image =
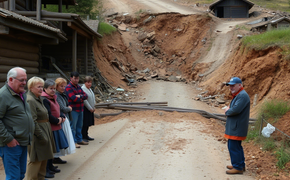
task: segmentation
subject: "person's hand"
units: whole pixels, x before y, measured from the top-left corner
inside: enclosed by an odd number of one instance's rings
[[[63,123],[62,122],[62,117],[57,118],[59,119],[58,125],[59,124]]]
[[[76,95],[77,98],[80,98],[80,95]]]
[[[7,143],[7,146],[10,147],[14,147],[20,144],[18,142],[16,139],[13,139],[11,142]]]
[[[64,122],[66,119],[67,118],[62,118],[62,122]]]
[[[92,113],[96,110],[93,109],[91,109],[90,112]]]
[[[224,110],[226,113],[229,109],[229,107],[226,107]]]
[[[70,106],[67,107],[71,109],[69,110],[72,111],[72,107]]]

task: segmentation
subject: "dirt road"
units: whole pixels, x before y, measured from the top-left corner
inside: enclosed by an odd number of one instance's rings
[[[146,11],[154,13],[171,12],[178,12],[184,14],[195,14],[201,12],[200,10],[184,6],[179,5],[170,1],[171,0],[145,0],[147,1],[141,0],[107,0],[104,4],[104,8],[108,11],[113,12],[117,12],[121,14],[128,13],[132,15],[140,10]]]
[[[207,130],[207,126],[201,122],[204,118],[197,115],[192,116],[161,112],[142,112],[129,114],[125,117],[113,122],[92,127],[88,133],[96,139],[87,146],[82,146],[75,154],[62,158],[68,161],[68,164],[60,165],[61,173],[57,174],[55,179],[60,180],[72,180],[83,179],[88,180],[92,179],[99,180],[137,180],[153,179],[158,180],[172,180],[213,179],[246,180],[255,179],[248,175],[248,171],[244,175],[230,176],[225,174],[225,165],[230,164],[226,145],[216,139],[207,133],[202,132]],[[199,102],[190,99],[198,93],[192,86],[179,83],[173,83],[160,81],[156,82],[145,83],[137,88],[143,93],[142,98],[145,101],[168,101],[170,106],[205,109],[210,110],[207,106]],[[214,108],[211,112],[216,112]]]

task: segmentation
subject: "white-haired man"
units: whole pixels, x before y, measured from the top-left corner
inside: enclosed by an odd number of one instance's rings
[[[30,108],[26,101],[26,96],[24,95],[27,78],[26,70],[19,67],[15,67],[10,70],[7,75],[7,82],[0,90],[0,155],[3,161],[6,176],[6,180],[16,180],[23,179],[25,175],[27,162],[27,146],[31,143],[35,127],[33,119],[31,115]]]

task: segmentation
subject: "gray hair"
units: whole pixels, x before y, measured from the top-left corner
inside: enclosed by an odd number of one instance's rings
[[[46,80],[44,84],[44,88],[46,89],[50,86],[51,86],[55,85],[55,81],[54,81],[50,79],[49,79],[47,80]]]
[[[13,67],[15,68],[10,69],[8,73],[7,74],[7,82],[9,82],[9,79],[10,77],[15,78],[17,77],[17,70],[21,70],[25,72],[26,74],[26,70],[24,68],[18,67]]]

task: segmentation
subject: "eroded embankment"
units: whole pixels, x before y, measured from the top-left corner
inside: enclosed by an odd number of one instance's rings
[[[208,47],[207,41],[202,41],[204,38],[208,40],[214,23],[211,17],[206,14],[200,15],[183,15],[176,13],[165,13],[161,14],[148,14],[140,15],[140,20],[121,16],[109,21],[115,24],[125,27],[125,31],[116,32],[110,35],[106,35],[100,40],[95,40],[94,45],[94,52],[97,66],[108,80],[110,84],[116,87],[119,86],[123,88],[128,87],[123,80],[128,74],[131,78],[139,76],[143,76],[150,79],[152,75],[156,74],[160,77],[181,76],[186,79],[190,78],[192,71],[192,65]],[[144,21],[151,17],[151,20],[144,23]],[[147,68],[151,70],[144,73]]]
[[[241,78],[243,82],[245,90],[247,91],[250,96],[252,101],[256,93],[258,96],[258,101],[266,99],[271,99],[276,98],[285,100],[289,98],[290,92],[290,81],[289,60],[285,60],[281,54],[281,49],[277,47],[273,47],[263,50],[258,51],[254,50],[250,50],[240,45],[236,52],[229,58],[225,62],[225,63],[214,72],[209,79],[202,83],[200,85],[209,90],[208,94],[212,95],[225,93],[230,98],[230,93],[227,87],[223,85],[223,82],[227,81],[233,76],[237,76]]]

